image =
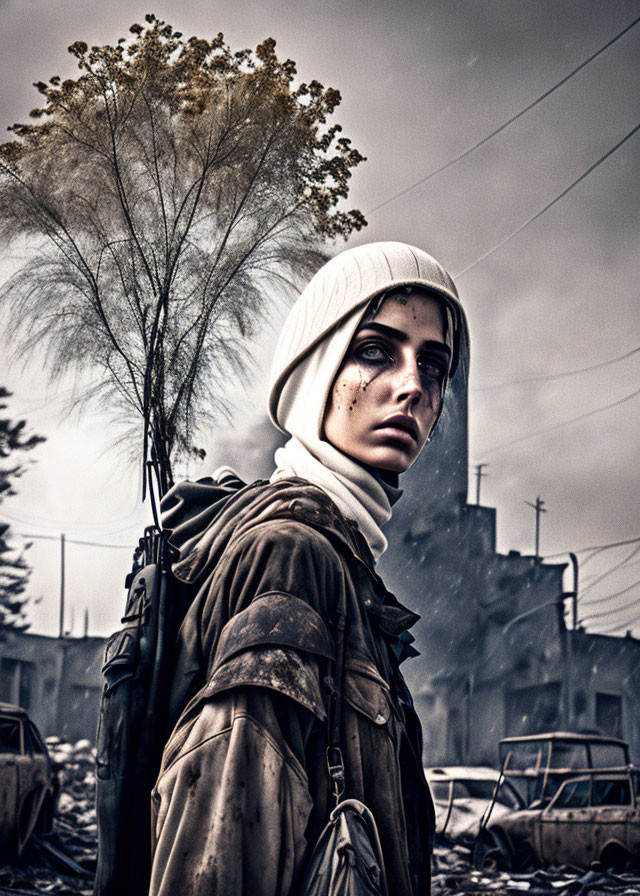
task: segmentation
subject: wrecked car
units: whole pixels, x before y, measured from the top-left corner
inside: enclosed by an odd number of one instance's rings
[[[479,831],[481,820],[495,800],[491,815],[493,821],[514,810],[522,808],[523,802],[509,782],[504,780],[499,785],[500,773],[489,767],[450,766],[452,767],[425,768],[425,773],[434,801],[436,816],[436,838],[444,842],[454,842],[471,847]]]
[[[36,727],[22,707],[0,703],[0,849],[4,854],[19,855],[33,832],[43,832],[51,830],[58,788],[57,777],[47,749]]]
[[[568,732],[551,732],[542,734],[503,738],[499,743],[499,761],[504,775],[518,792],[528,807],[538,800],[546,804],[558,790],[563,781],[580,773],[594,770],[625,769],[629,764],[628,743],[617,738],[591,734]]]
[[[555,867],[564,866],[586,869],[595,861],[601,861],[603,868],[623,871],[640,870],[640,770],[630,767],[623,771],[595,771],[566,779],[549,802],[545,804],[538,800],[532,806],[489,820],[487,827],[479,835],[474,846],[474,864],[478,867],[496,866],[511,871],[524,869],[532,864]]]
[[[596,859],[604,859],[617,868],[634,863],[637,850],[635,829],[639,826],[637,774],[629,763],[628,744],[617,738],[573,732],[551,732],[535,735],[503,738],[499,745],[502,774],[518,792],[524,803],[524,809],[499,818],[490,812],[485,817],[473,848],[475,867],[496,864],[508,870],[520,870],[531,864],[555,865],[567,863],[583,868]],[[598,801],[596,784],[591,804],[591,783],[595,775],[613,776],[612,781],[626,780],[628,785],[621,792],[630,794],[630,800],[615,809],[624,813],[625,838],[611,828],[612,806]],[[582,794],[589,793],[579,818],[581,835],[577,838],[575,807],[565,807],[561,802],[567,798],[566,784],[581,779]],[[614,799],[615,789],[612,784],[608,800]],[[565,821],[556,823],[556,809]],[[608,829],[612,833],[609,839],[605,836]],[[552,831],[555,845],[551,846]]]

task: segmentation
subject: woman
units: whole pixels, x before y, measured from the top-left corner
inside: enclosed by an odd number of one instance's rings
[[[414,652],[408,630],[418,617],[388,593],[373,567],[387,545],[382,530],[399,495],[398,476],[415,461],[440,417],[447,385],[466,349],[466,325],[452,279],[430,255],[401,243],[377,243],[345,251],[326,264],[305,289],[286,320],[274,357],[269,403],[270,418],[291,438],[276,454],[277,467],[269,483],[256,483],[238,491],[221,509],[207,508],[206,482],[169,495],[166,522],[182,552],[174,571],[179,579],[199,589],[182,627],[172,706],[176,712],[186,705],[166,746],[154,798],[155,843],[151,890],[154,895],[215,893],[219,896],[287,896],[296,892],[313,847],[334,805],[326,760],[332,661],[337,652],[339,609],[345,607],[347,620],[341,737],[345,777],[344,796],[364,801],[375,817],[382,844],[390,894],[428,894],[434,811],[422,771],[420,726],[398,665]]]

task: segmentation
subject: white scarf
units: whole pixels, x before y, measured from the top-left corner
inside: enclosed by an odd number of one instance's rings
[[[447,332],[466,333],[466,325],[455,286],[449,275],[436,260],[420,249],[398,242],[379,242],[349,249],[334,257],[316,273],[291,310],[283,326],[273,359],[268,407],[273,423],[292,437],[275,455],[277,468],[271,480],[294,476],[306,479],[324,489],[348,518],[356,521],[376,559],[388,545],[380,527],[391,517],[391,506],[402,492],[385,483],[368,469],[340,451],[324,439],[323,423],[330,390],[358,326],[372,298],[398,287],[417,286],[434,293],[443,300],[447,308]]]
[[[323,438],[323,421],[330,390],[366,307],[356,309],[329,337],[322,340],[309,355],[300,362],[291,373],[283,389],[279,405],[279,419],[282,426],[292,437],[275,455],[276,469],[272,476],[271,481],[293,476],[305,479],[319,486],[328,494],[347,518],[356,522],[376,560],[387,548],[387,541],[380,527],[391,518],[391,507],[403,492],[381,481],[362,465],[336,448]]]

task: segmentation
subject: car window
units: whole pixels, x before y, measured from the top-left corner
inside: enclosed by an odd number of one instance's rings
[[[47,755],[46,748],[40,737],[38,732],[33,723],[29,721],[25,730],[25,748],[34,754]]]
[[[591,763],[594,768],[609,768],[626,765],[627,761],[624,747],[613,744],[590,744],[591,759]]]
[[[552,804],[552,808],[568,808],[587,807],[589,799],[589,778],[566,781],[558,792]]]
[[[439,800],[449,800],[449,782],[434,782],[430,781],[429,786],[431,790],[433,798]]]
[[[496,781],[486,780],[459,780],[454,782],[454,798],[468,798],[488,800],[492,799],[496,785]]]
[[[628,779],[605,779],[595,778],[592,783],[591,798],[591,806],[610,806],[629,805],[631,801],[630,785]]]
[[[28,723],[24,729],[24,747],[25,753],[33,754],[34,750],[33,739],[30,731]]]
[[[507,759],[507,768],[511,770],[530,770],[547,767],[548,762],[550,745],[548,741],[526,741],[511,743],[501,743],[499,749],[501,767]]]
[[[557,769],[563,768],[568,769],[584,769],[588,768],[588,763],[586,745],[584,744],[563,743],[553,742],[551,752],[551,767]]]
[[[0,752],[17,755],[21,754],[20,721],[16,719],[6,718],[0,719]]]
[[[515,789],[508,781],[504,780],[501,785],[497,799],[498,802],[513,809],[520,809],[523,805],[523,801],[519,794]]]

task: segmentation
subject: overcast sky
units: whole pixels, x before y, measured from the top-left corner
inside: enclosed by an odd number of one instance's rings
[[[471,328],[470,463],[488,462],[481,503],[497,507],[499,550],[533,551],[534,511],[524,503],[541,495],[548,510],[542,521],[542,554],[547,555],[640,537],[640,478],[637,473],[640,396],[621,401],[640,388],[640,353],[594,371],[555,379],[517,383],[606,362],[640,347],[640,213],[640,132],[542,217],[504,246],[457,279]],[[254,45],[268,35],[275,37],[280,55],[295,58],[301,78],[340,88],[344,99],[335,117],[369,160],[354,174],[350,203],[368,213],[485,136],[557,82],[640,15],[639,0],[397,0],[385,3],[368,0],[192,1],[187,12],[178,3],[0,0],[0,128],[25,119],[39,98],[31,83],[55,75],[74,76],[73,61],[65,49],[73,40],[112,44],[150,10],[188,35],[211,36],[221,30],[234,48]],[[431,251],[454,275],[465,270],[563,191],[640,122],[640,24],[564,86],[503,133],[443,173],[369,214],[369,225],[352,243],[397,238]],[[26,415],[31,427],[49,438],[20,484],[20,495],[2,505],[19,532],[124,545],[136,536],[149,511],[137,509],[138,473],[110,450],[109,431],[99,416],[63,420],[61,398],[47,386],[39,363],[22,370],[0,360],[0,381],[14,391],[11,416]],[[90,608],[90,634],[105,634],[114,628],[122,611],[121,583],[128,564],[127,550],[67,546],[68,605],[78,635],[85,606]],[[640,585],[640,553],[584,594],[580,613],[592,631],[640,631]],[[38,538],[31,549],[32,591],[43,599],[32,611],[33,631],[57,633],[60,545]],[[640,543],[599,553],[583,565],[584,587],[630,555]],[[233,419],[237,430],[259,411],[261,378],[259,374],[237,401]],[[618,400],[622,403],[579,422],[541,432]],[[257,354],[267,357],[275,332],[266,332]]]

